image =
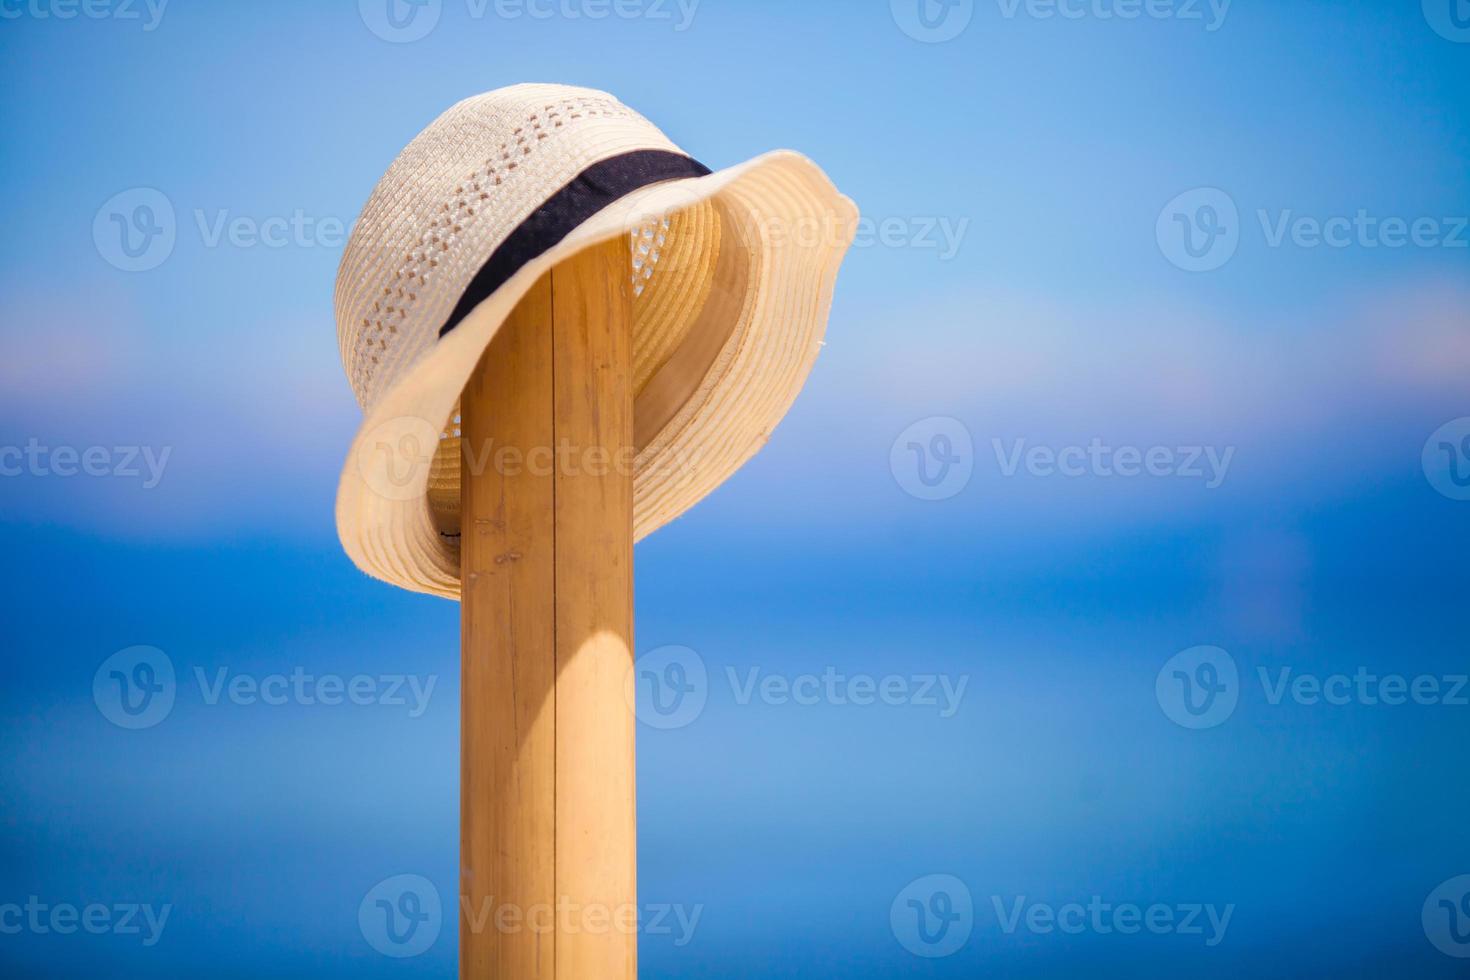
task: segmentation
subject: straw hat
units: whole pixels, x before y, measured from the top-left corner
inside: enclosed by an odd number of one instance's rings
[[[678,516],[713,490],[761,448],[798,393],[814,362],[827,320],[836,273],[854,231],[858,212],[813,162],[792,151],[775,151],[714,174],[685,154],[651,123],[604,92],[558,85],[526,83],[463,100],[435,120],[404,149],[372,192],[345,249],[335,287],[338,342],[351,386],[366,415],[341,474],[336,511],[339,536],[348,555],[364,572],[411,590],[459,598],[459,446],[456,424],[459,397],[495,332],[531,286],[558,262],[595,243],[629,235],[634,299],[634,533],[640,539]]]

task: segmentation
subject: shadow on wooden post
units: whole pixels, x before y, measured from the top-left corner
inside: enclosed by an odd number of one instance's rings
[[[540,280],[515,309],[486,352],[462,398],[462,687],[460,977],[475,980],[633,980],[636,976],[635,721],[623,691],[632,656],[632,467],[633,423],[631,293],[628,239],[621,238],[571,257]]]

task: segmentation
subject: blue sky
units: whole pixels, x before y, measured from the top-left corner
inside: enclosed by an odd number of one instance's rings
[[[0,963],[34,976],[450,976],[454,923],[420,957],[381,957],[358,928],[357,905],[377,881],[407,873],[453,889],[457,811],[457,606],[368,581],[340,554],[331,520],[336,477],[359,416],[339,364],[330,300],[341,236],[396,151],[442,109],[464,96],[518,81],[559,81],[611,90],[714,168],[781,146],[810,154],[874,224],[843,266],[825,349],[806,390],[766,450],[696,510],[638,547],[638,650],[690,647],[708,671],[707,705],[686,727],[638,732],[642,899],[703,908],[691,941],[642,937],[643,975],[661,977],[1196,975],[1458,976],[1420,918],[1428,894],[1470,869],[1462,759],[1470,707],[1273,701],[1262,675],[1453,677],[1469,670],[1463,623],[1470,510],[1422,460],[1432,432],[1470,414],[1470,48],[1431,2],[1235,4],[1160,3],[1129,19],[1125,0],[1048,5],[976,0],[963,32],[939,44],[909,37],[890,4],[630,3],[635,16],[590,19],[588,0],[529,7],[443,0],[425,38],[393,44],[371,31],[372,3],[167,3],[62,19],[58,0],[3,5],[0,45],[8,219],[0,247],[0,447],[72,447],[139,448],[139,475],[69,476],[35,465],[0,477],[0,541],[10,559],[8,684],[0,688],[0,901],[169,903],[174,911],[155,946],[121,935],[0,934]],[[1113,903],[1235,905],[1225,938],[1004,930],[995,904],[1085,902],[1096,894]],[[386,705],[209,702],[196,677],[291,674],[437,677],[423,713]],[[738,679],[828,672],[968,679],[953,715],[922,705],[742,701]],[[109,722],[92,697],[99,664],[139,643],[162,650],[179,673],[176,705],[157,727],[131,732]],[[1202,644],[1226,650],[1240,677],[1235,713],[1204,731],[1172,722],[1154,684],[1171,656]],[[973,932],[950,956],[914,956],[889,920],[908,883],[938,873],[963,880],[974,902]],[[1223,478],[1060,474],[1006,460],[1095,442],[1116,449],[1230,452]],[[140,187],[161,192],[175,213],[173,251],[153,269],[127,273],[92,233],[106,202]],[[900,433],[953,418],[969,440],[970,479],[945,500],[919,500],[893,454]],[[1234,211],[1234,248],[1211,271],[1185,272],[1170,227],[1221,196]],[[241,218],[246,228],[308,226],[278,248],[214,235]],[[1420,243],[1387,244],[1384,222],[1421,223]],[[1312,243],[1335,218],[1346,244]],[[150,487],[144,449],[167,461]]]

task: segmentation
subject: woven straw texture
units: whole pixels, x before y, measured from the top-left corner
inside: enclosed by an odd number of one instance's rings
[[[664,182],[634,192],[590,218],[549,251],[528,263],[441,339],[437,333],[479,268],[510,233],[550,196],[595,162],[635,150],[681,151],[653,125],[606,93],[558,85],[519,85],[464,100],[433,121],[394,161],[365,206],[342,258],[334,298],[343,366],[365,416],[343,469],[336,506],[339,535],[347,553],[364,572],[414,591],[458,598],[458,443],[455,424],[459,394],[499,326],[532,284],[556,263],[597,242],[626,235],[631,243],[634,316],[635,425],[640,437],[634,471],[634,534],[639,539],[678,516],[724,481],[763,445],[805,381],[821,344],[838,267],[856,226],[857,210],[807,158],[781,150],[705,177]]]

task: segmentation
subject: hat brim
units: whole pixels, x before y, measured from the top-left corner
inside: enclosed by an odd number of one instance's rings
[[[716,200],[740,220],[750,252],[742,324],[696,390],[637,454],[634,472],[634,535],[639,540],[681,515],[730,476],[762,447],[803,386],[817,355],[828,317],[838,268],[855,232],[857,209],[810,159],[790,151],[776,151],[703,177],[664,182],[638,190],[588,219],[560,242],[524,266],[427,351],[370,409],[354,438],[340,478],[336,507],[337,530],[345,552],[362,571],[408,590],[459,599],[460,585],[457,549],[436,529],[427,500],[429,465],[415,466],[386,484],[379,466],[382,447],[402,438],[437,439],[481,357],[510,313],[536,282],[555,265],[585,248],[633,232],[651,214],[671,213],[694,204]]]

